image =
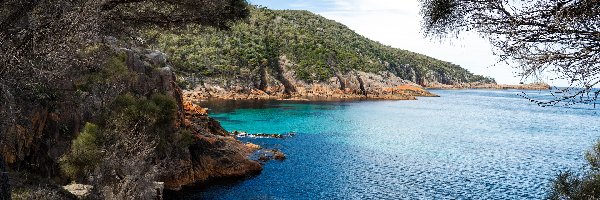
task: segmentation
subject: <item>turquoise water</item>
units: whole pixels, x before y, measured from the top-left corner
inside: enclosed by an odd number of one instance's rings
[[[459,90],[453,91],[434,91],[440,98],[421,98],[417,101],[377,101],[310,103],[268,102],[204,103],[228,131],[238,130],[253,133],[280,133],[297,132],[295,137],[284,139],[242,139],[267,147],[280,149],[287,154],[288,159],[282,162],[274,161],[267,163],[262,174],[239,182],[218,184],[207,188],[192,188],[180,197],[184,199],[523,199],[540,199],[546,196],[552,178],[562,170],[582,170],[585,165],[583,154],[600,136],[599,110],[584,106],[576,108],[556,107],[542,108],[518,96],[518,91]],[[548,92],[529,92],[532,96],[543,95]]]

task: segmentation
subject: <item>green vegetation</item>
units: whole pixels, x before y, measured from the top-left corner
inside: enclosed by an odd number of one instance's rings
[[[600,199],[600,142],[599,140],[592,149],[586,152],[586,156],[585,157],[588,162],[589,168],[581,177],[571,172],[564,172],[558,175],[553,184],[552,190],[548,199]]]
[[[264,8],[251,8],[251,18],[245,22],[239,22],[233,25],[230,31],[223,31],[215,28],[192,25],[188,26],[186,30],[167,33],[156,31],[150,31],[148,35],[155,37],[159,48],[166,52],[182,71],[191,72],[201,76],[210,77],[240,77],[249,76],[257,79],[262,69],[276,75],[279,70],[279,56],[285,56],[296,64],[292,67],[299,79],[322,81],[334,76],[334,73],[345,73],[355,70],[370,72],[390,71],[402,78],[418,82],[428,81],[427,77],[431,74],[443,75],[451,80],[439,80],[447,83],[456,82],[493,81],[481,76],[476,76],[457,65],[435,59],[419,54],[386,46],[366,38],[354,32],[342,24],[311,13],[307,11],[279,10],[271,10]]]
[[[100,86],[111,85],[120,82],[124,81],[131,80],[133,76],[132,72],[130,72],[126,64],[127,55],[124,53],[118,53],[110,56],[107,60],[106,64],[102,65],[102,67],[96,70],[92,70],[91,73],[86,74],[82,79],[76,83],[78,91],[87,91],[89,92],[92,88],[96,88]]]
[[[0,60],[4,67],[0,71],[0,129],[1,157],[10,158],[10,167],[38,175],[45,180],[63,180],[66,175],[75,180],[89,179],[87,183],[92,184],[99,199],[150,199],[145,197],[157,194],[148,185],[155,181],[155,174],[164,173],[150,170],[153,166],[163,166],[180,161],[183,156],[157,157],[155,139],[177,140],[172,137],[178,130],[176,117],[177,101],[162,95],[150,96],[173,88],[161,88],[163,82],[158,71],[146,71],[147,64],[142,57],[145,52],[137,51],[142,47],[134,41],[141,37],[138,33],[146,28],[163,27],[181,27],[187,24],[201,24],[225,28],[234,20],[245,19],[248,15],[246,0],[182,0],[178,1],[162,0],[147,0],[125,1],[118,0],[42,1],[2,0],[0,4]],[[45,190],[34,188],[43,198],[30,197],[29,191],[17,192],[17,198],[32,199],[63,199],[51,196]],[[111,105],[118,96],[127,93],[132,94],[132,101],[117,110]],[[87,124],[74,139],[72,130],[78,129],[80,120],[88,120],[98,125]],[[37,136],[23,140],[23,130],[35,130]],[[11,174],[1,174],[17,181],[23,180]],[[60,126],[60,135],[55,135],[56,125]],[[113,53],[127,51],[129,56]],[[3,199],[6,187],[0,187]],[[49,117],[37,122],[40,115]],[[55,154],[65,155],[59,161]],[[125,62],[127,57],[129,62],[135,60],[136,64]],[[41,181],[29,185],[42,185]],[[72,142],[71,148],[64,145]],[[59,163],[61,170],[55,168]]]
[[[177,104],[173,98],[165,95],[157,94],[148,99],[142,98],[137,98],[132,95],[128,94],[117,97],[112,109],[115,111],[117,116],[122,116],[121,121],[125,123],[130,123],[140,121],[142,121],[147,124],[152,125],[164,126],[174,121],[177,108]]]
[[[197,138],[193,133],[193,132],[187,129],[181,129],[179,133],[179,141],[177,142],[179,146],[179,147],[186,148],[195,143],[197,139]]]
[[[60,166],[64,174],[74,180],[84,177],[92,171],[101,161],[102,152],[100,147],[102,140],[101,131],[97,125],[87,122],[82,131],[72,142],[71,151],[60,159]]]
[[[168,130],[175,121],[175,115],[177,111],[177,104],[173,98],[165,95],[156,94],[149,98],[138,98],[132,95],[128,94],[119,96],[113,103],[108,119],[116,119],[114,120],[108,120],[107,124],[101,127],[91,123],[86,123],[82,131],[72,142],[71,150],[60,159],[60,166],[64,174],[73,180],[81,180],[90,174],[98,164],[102,161],[103,153],[102,149],[112,144],[114,138],[119,138],[118,134],[127,134],[128,131],[135,131],[122,129],[143,125],[149,127],[147,132],[156,133],[147,137],[151,139],[158,138],[159,145],[165,146],[169,141]]]
[[[111,118],[116,119],[111,122],[111,125],[115,127],[115,132],[133,132],[142,131],[146,133],[145,139],[149,139],[157,142],[157,147],[159,152],[167,148],[171,143],[175,142],[173,135],[177,110],[177,103],[172,97],[161,94],[154,94],[149,98],[141,97],[141,98],[128,94],[118,97],[113,104]],[[146,130],[128,130],[129,127],[135,127],[139,124],[143,124]]]

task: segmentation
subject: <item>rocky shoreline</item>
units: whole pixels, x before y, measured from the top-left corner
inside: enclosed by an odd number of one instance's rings
[[[448,90],[457,89],[483,89],[504,90],[508,89],[525,90],[548,90],[552,87],[545,83],[520,84],[520,85],[499,84],[491,83],[467,83],[450,85],[438,83],[430,83],[424,88],[431,89],[450,89]]]
[[[401,78],[390,72],[384,71],[376,73],[353,70],[346,72],[335,72],[333,77],[325,80],[311,81],[300,78],[293,69],[296,64],[284,56],[280,56],[278,67],[276,71],[262,70],[259,78],[249,76],[229,77],[197,77],[190,75],[179,77],[191,86],[184,91],[185,98],[197,99],[250,100],[290,100],[305,101],[310,100],[369,99],[404,100],[414,100],[418,97],[437,97],[414,82]]]
[[[218,86],[198,87],[193,90],[187,90],[183,91],[184,98],[198,100],[210,99],[225,100],[271,100],[294,101],[329,101],[352,100],[415,100],[419,97],[440,97],[437,95],[427,90],[430,89],[452,90],[471,89],[481,89],[504,90],[510,89],[521,90],[548,90],[552,87],[545,83],[539,83],[515,85],[488,83],[464,83],[451,85],[438,83],[431,83],[427,84],[423,87],[418,85],[409,83],[396,86],[386,86],[373,88],[365,94],[356,91],[335,89],[318,85],[312,87],[313,91],[296,92],[291,94],[279,93],[268,93],[264,91],[253,89],[248,91],[244,90],[226,90]]]
[[[237,100],[276,100],[299,101],[327,101],[350,100],[378,99],[383,100],[415,100],[419,97],[438,97],[438,95],[434,94],[415,84],[403,84],[403,85],[384,87],[377,87],[377,88],[365,93],[347,89],[346,90],[336,89],[321,85],[316,85],[312,87],[310,91],[296,92],[291,94],[279,93],[268,93],[262,90],[237,91],[227,90],[217,87],[200,87],[193,90],[188,90],[184,91],[184,98],[197,100],[204,99]]]

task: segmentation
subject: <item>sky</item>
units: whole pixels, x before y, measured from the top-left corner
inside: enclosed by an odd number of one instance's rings
[[[330,19],[344,24],[359,34],[386,45],[423,54],[459,65],[476,74],[493,77],[499,84],[517,84],[522,81],[518,75],[517,70],[504,63],[498,63],[498,57],[493,55],[492,48],[487,40],[483,39],[478,33],[464,33],[457,38],[448,39],[444,40],[425,38],[421,29],[421,18],[419,14],[420,6],[417,0],[249,0],[250,3],[274,9],[308,10]],[[563,85],[559,82],[546,79],[542,80],[552,85]]]

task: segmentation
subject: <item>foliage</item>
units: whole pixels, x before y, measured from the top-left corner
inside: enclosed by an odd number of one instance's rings
[[[598,141],[594,147],[586,152],[586,160],[588,161],[589,169],[583,176],[578,176],[571,172],[564,172],[558,175],[554,181],[549,198],[558,200],[565,199],[600,199],[600,141]]]
[[[87,125],[72,143],[72,148],[60,161],[61,168],[73,179],[82,179],[92,175],[94,188],[106,199],[151,199],[155,192],[150,184],[157,179],[153,167],[168,162],[156,157],[156,140],[165,139],[169,145],[171,134],[177,130],[170,130],[171,125],[175,125],[177,103],[170,97],[163,95],[149,96],[156,88],[145,88],[149,92],[136,90],[151,84],[127,81],[133,77],[126,65],[125,55],[114,55],[115,50],[124,47],[135,49],[139,47],[139,32],[147,28],[174,28],[188,24],[202,24],[225,29],[230,22],[244,18],[248,15],[246,0],[80,0],[76,1],[46,0],[41,1],[1,0],[0,6],[0,98],[0,154],[12,153],[11,149],[23,149],[26,154],[18,157],[13,166],[28,166],[32,172],[49,171],[44,178],[57,178],[52,166],[46,166],[28,162],[52,160],[42,149],[23,145],[16,131],[7,127],[27,126],[29,115],[41,106],[51,105],[62,111],[50,114],[63,122],[71,116],[83,116],[76,119],[92,120],[100,126]],[[134,92],[121,107],[111,107],[117,95]],[[51,141],[40,141],[47,136],[34,137],[31,146],[37,146],[39,142],[45,142],[49,145],[62,144],[61,137]],[[145,76],[137,73],[135,78]],[[49,147],[54,150],[63,148]]]
[[[85,182],[89,176],[96,176],[96,181],[103,180],[103,184],[110,184],[115,180],[107,181],[106,174],[125,177],[132,179],[139,179],[145,175],[147,179],[154,175],[147,171],[152,165],[146,162],[150,159],[156,158],[157,148],[165,148],[172,143],[170,132],[173,128],[177,110],[177,105],[174,99],[170,96],[158,94],[153,95],[149,98],[139,97],[129,94],[118,96],[112,104],[110,113],[102,129],[93,123],[87,123],[82,131],[72,143],[71,150],[61,158],[60,165],[63,173],[73,180]],[[144,186],[153,180],[138,180],[128,183],[138,186],[143,190],[152,189],[151,186]],[[119,193],[108,189],[104,195],[124,197]],[[131,168],[133,164],[141,170],[122,171],[125,168]],[[130,188],[134,194],[138,190]]]
[[[81,77],[101,69],[112,56],[106,49],[98,48],[112,41],[111,36],[127,40],[128,46],[134,46],[138,31],[150,27],[176,27],[192,23],[202,24],[225,28],[231,21],[246,18],[248,13],[246,0],[184,0],[180,1],[162,0],[87,0],[73,1],[51,0],[38,1],[4,0],[0,2],[0,53],[0,100],[0,131],[13,126],[22,111],[22,104],[31,102],[30,97],[40,97],[50,105],[56,105],[52,102],[67,102],[76,106],[80,100],[70,98],[81,96],[82,91],[71,90],[70,86]],[[59,91],[56,99],[38,96],[35,89],[44,88],[44,91]],[[101,102],[107,101],[115,96],[102,96]],[[8,141],[1,134],[0,141]]]
[[[600,91],[591,89],[600,83],[600,22],[600,3],[595,0],[555,0],[509,1],[435,0],[421,0],[422,5],[423,27],[427,35],[440,37],[453,36],[465,31],[475,30],[490,40],[501,60],[518,64],[517,68],[524,79],[531,77],[535,78],[543,72],[550,72],[557,75],[556,79],[562,79],[571,83],[571,87],[564,89],[557,95],[555,100],[537,102],[542,105],[555,105],[560,102],[575,103],[595,103]]]
[[[197,139],[197,138],[194,134],[193,136],[193,132],[187,129],[181,129],[178,135],[179,135],[179,139],[178,143],[180,147],[185,148],[187,148],[194,143]]]
[[[106,72],[121,73],[122,60],[115,59],[107,49],[98,48],[111,42],[110,36],[128,39],[137,38],[139,29],[153,26],[168,27],[176,27],[184,24],[195,23],[216,26],[223,29],[231,21],[244,18],[248,15],[247,4],[245,0],[187,0],[181,1],[159,0],[90,0],[72,1],[50,0],[39,1],[3,0],[0,4],[0,50],[0,100],[0,130],[5,130],[16,125],[23,113],[34,104],[55,105],[70,105],[73,109],[88,106],[78,98],[84,91],[71,88],[75,81],[94,73],[107,66]],[[117,95],[101,95],[116,90],[109,85],[94,93],[93,103],[98,102],[108,102]],[[10,145],[19,143],[9,140],[7,135],[12,133],[0,134],[0,145]],[[100,72],[98,78],[102,78],[104,72]],[[89,88],[100,88],[92,84]],[[112,65],[104,65],[108,60]],[[112,71],[112,66],[119,70]]]
[[[164,94],[155,94],[148,97],[130,94],[126,94],[118,97],[111,103],[110,110],[104,126],[107,133],[106,139],[102,146],[107,150],[99,171],[95,174],[94,185],[103,185],[105,188],[99,188],[103,197],[111,199],[137,198],[142,199],[151,198],[154,193],[152,184],[158,173],[156,161],[166,162],[159,156],[174,146],[174,134],[177,130],[176,123],[177,104],[174,98]]]
[[[251,12],[251,19],[233,24],[230,31],[223,31],[209,27],[191,25],[182,31],[167,32],[161,31],[150,31],[146,34],[155,37],[159,48],[170,54],[172,59],[182,71],[192,72],[207,77],[221,77],[230,78],[250,76],[257,80],[263,69],[273,75],[281,71],[279,64],[280,56],[285,56],[297,65],[292,66],[297,76],[301,79],[309,81],[323,81],[333,77],[337,73],[347,73],[354,70],[377,73],[383,71],[390,71],[403,78],[417,82],[425,82],[429,74],[439,74],[446,75],[452,79],[445,82],[471,82],[475,81],[492,82],[490,79],[474,75],[457,65],[435,59],[419,54],[386,46],[366,38],[354,32],[344,25],[306,11],[280,10],[252,7]]]
[[[138,98],[130,94],[126,94],[118,97],[115,101],[112,107],[113,117],[119,117],[119,123],[128,124],[134,124],[140,122],[150,126],[164,127],[170,125],[174,121],[177,109],[177,105],[175,101],[172,97],[166,95],[158,94],[153,95],[150,99]]]
[[[102,155],[101,145],[102,139],[101,131],[97,125],[90,123],[86,123],[81,133],[73,140],[70,152],[62,157],[60,161],[60,166],[64,174],[71,178],[73,180],[80,180],[88,175],[90,175],[92,170],[100,163]]]
[[[176,78],[176,82],[179,87],[184,90],[190,89],[190,84],[191,86],[190,82],[189,82],[184,78],[186,77],[178,76]]]
[[[245,0],[180,0],[176,1],[168,0],[107,0],[100,3],[100,9],[106,12],[109,18],[113,20],[118,27],[118,23],[128,23],[130,27],[151,26],[174,27],[191,23],[204,24],[226,29],[228,24],[233,20],[243,19],[248,16],[247,4]]]
[[[136,76],[134,73],[130,72],[126,64],[127,54],[123,53],[117,53],[107,54],[107,61],[105,61],[103,65],[96,68],[92,68],[87,71],[82,73],[83,74],[80,79],[75,81],[75,86],[78,93],[86,92],[94,96],[104,99],[110,96],[114,96],[126,89],[127,83],[133,82]],[[101,47],[106,53],[111,51],[105,47]]]

